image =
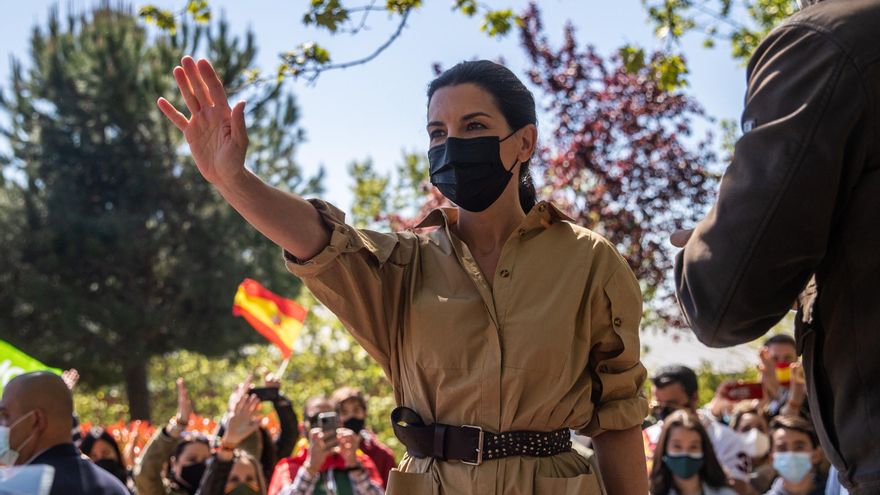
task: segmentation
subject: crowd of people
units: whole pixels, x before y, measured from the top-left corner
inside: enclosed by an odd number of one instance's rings
[[[65,375],[66,381],[45,372],[21,377],[9,384],[0,404],[0,422],[13,431],[38,414],[29,434],[10,434],[6,463],[37,463],[53,450],[69,459],[79,451],[101,474],[85,493],[156,495],[297,495],[330,494],[378,495],[384,493],[391,470],[398,464],[393,452],[367,426],[368,400],[359,389],[343,386],[328,396],[310,397],[301,408],[301,423],[292,403],[281,392],[281,382],[269,374],[260,388],[247,379],[231,393],[224,417],[210,420],[196,416],[183,379],[177,379],[177,413],[168,422],[146,430],[149,439],[144,446],[127,440],[119,429],[80,425],[72,411],[71,392],[77,380]],[[759,382],[725,381],[710,402],[700,405],[698,375],[684,365],[666,365],[651,376],[651,409],[642,427],[651,495],[810,495],[841,492],[810,421],[803,373],[797,360],[794,338],[781,334],[767,339],[759,353]],[[574,445],[589,456],[590,439],[572,434]],[[74,485],[64,486],[62,475],[52,493],[76,493]],[[275,413],[271,425],[261,414],[263,402],[271,404]],[[54,415],[45,408],[25,411],[36,405],[51,405]],[[72,417],[75,423],[72,432],[68,428]]]
[[[836,477],[828,475],[830,466],[822,451],[805,402],[806,395],[804,374],[796,358],[796,344],[791,336],[780,334],[766,340],[760,351],[759,381],[755,383],[724,382],[710,402],[700,407],[698,397],[698,376],[691,368],[678,365],[664,366],[652,376],[652,414],[644,431],[649,461],[651,493],[655,495],[737,494],[804,495],[824,494],[827,490],[840,490]],[[780,374],[789,382],[780,382]]]

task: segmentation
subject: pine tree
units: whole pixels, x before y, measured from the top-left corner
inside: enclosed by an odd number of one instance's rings
[[[185,53],[203,53],[212,60],[227,87],[241,87],[249,77],[256,53],[252,32],[241,39],[230,34],[223,20],[206,27],[181,26],[175,33],[150,33],[129,8],[105,3],[91,12],[67,16],[63,23],[56,9],[45,27],[33,29],[29,67],[13,59],[10,91],[0,101],[10,123],[4,131],[13,153],[4,160],[0,215],[6,235],[0,235],[0,251],[5,257],[0,287],[0,322],[3,338],[53,365],[78,368],[88,385],[125,383],[132,418],[150,418],[147,366],[151,357],[183,348],[209,355],[226,354],[261,337],[231,315],[231,302],[238,283],[245,277],[254,277],[280,293],[293,296],[299,291],[299,282],[284,271],[280,250],[256,233],[201,178],[187,154],[181,153],[181,138],[155,107],[156,97],[177,95],[170,71]],[[293,97],[279,85],[251,89],[248,117],[252,142],[248,165],[268,181],[300,194],[318,192],[320,176],[305,181],[292,158],[303,133],[296,125],[298,114]]]

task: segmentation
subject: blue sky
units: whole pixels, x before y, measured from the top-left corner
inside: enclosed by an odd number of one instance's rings
[[[350,181],[346,171],[350,161],[371,158],[379,170],[391,170],[399,162],[403,150],[424,152],[427,146],[425,129],[425,89],[432,76],[432,63],[448,67],[459,61],[474,58],[502,59],[524,79],[526,59],[516,37],[492,40],[479,31],[479,20],[450,13],[451,0],[432,0],[410,18],[409,25],[400,38],[377,59],[366,65],[323,74],[314,86],[299,82],[292,84],[302,112],[301,124],[306,130],[307,139],[295,157],[308,174],[322,165],[326,168],[325,197],[346,211],[351,203]],[[330,49],[335,61],[344,61],[365,56],[386,39],[395,24],[379,14],[372,17],[371,30],[360,34],[355,41],[344,36],[333,38],[322,32],[304,28],[300,21],[306,2],[271,0],[210,0],[216,12],[224,12],[234,32],[243,33],[246,28],[254,29],[260,50],[259,65],[271,73],[278,64],[278,54],[308,40],[316,40]],[[603,54],[611,53],[625,43],[635,43],[649,48],[658,46],[639,0],[541,0],[544,23],[551,40],[558,40],[567,19],[578,29],[579,42],[594,44]],[[691,70],[689,90],[714,118],[739,119],[745,87],[744,69],[729,57],[729,48],[722,44],[714,50],[702,49],[700,36],[685,40],[684,48]],[[46,0],[27,0],[8,6],[0,21],[0,53],[7,55],[0,63],[0,87],[8,89],[9,55],[27,60],[28,38],[34,24],[44,25],[49,7],[58,2]],[[687,334],[677,343],[662,335],[643,334],[643,339],[653,350],[645,359],[650,368],[672,356],[694,366],[702,359],[713,361],[719,369],[736,369],[753,360],[754,351],[747,347],[731,350],[707,350]],[[528,2],[522,0],[488,0],[488,4],[496,7],[511,6],[520,11]],[[70,5],[79,10],[97,4],[94,0],[68,0],[60,3],[63,13]],[[182,0],[152,0],[161,7],[179,10],[186,2]],[[0,150],[9,149],[1,141]],[[137,0],[135,7],[148,1]]]

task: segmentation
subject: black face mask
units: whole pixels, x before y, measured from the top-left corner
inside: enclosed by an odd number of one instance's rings
[[[438,188],[445,197],[463,209],[473,212],[481,212],[493,204],[503,192],[512,176],[511,170],[516,166],[516,162],[508,169],[502,162],[500,154],[500,144],[518,131],[514,131],[503,139],[496,136],[487,136],[468,139],[449,137],[445,143],[431,148],[428,153],[431,183]]]
[[[127,472],[124,466],[115,460],[109,459],[103,459],[95,462],[96,465],[108,472],[125,484],[127,483]]]
[[[360,433],[364,429],[365,425],[365,420],[357,418],[348,418],[343,424],[344,427],[351,430],[356,433]]]
[[[194,494],[197,490],[207,467],[205,462],[184,466],[181,470],[180,479],[177,480],[180,485],[191,494]]]

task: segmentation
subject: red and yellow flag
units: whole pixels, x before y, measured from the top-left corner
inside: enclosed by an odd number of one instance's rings
[[[233,302],[233,314],[244,318],[260,333],[279,348],[285,358],[289,358],[293,350],[293,345],[300,333],[306,316],[307,310],[292,300],[281,297],[273,293],[252,279],[245,279],[239,286]]]

